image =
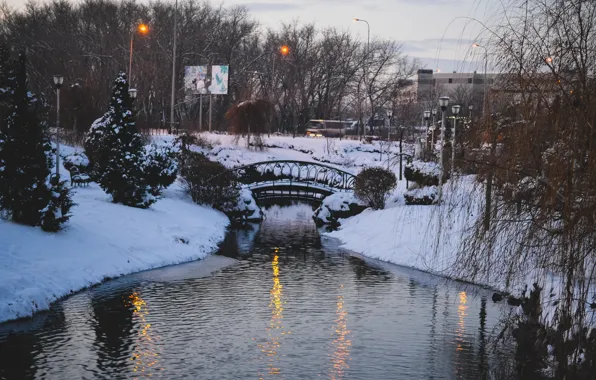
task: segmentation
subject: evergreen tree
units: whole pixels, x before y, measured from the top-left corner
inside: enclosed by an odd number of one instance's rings
[[[69,190],[65,187],[64,182],[50,184],[50,175],[54,160],[48,136],[46,108],[43,101],[31,93],[27,91],[26,70],[26,56],[21,53],[14,67],[14,86],[12,90],[12,104],[7,117],[0,129],[0,205],[3,215],[18,223],[34,226],[40,226],[47,231],[58,231],[70,216],[69,211],[73,204]]]
[[[135,207],[145,208],[150,206],[156,199],[146,181],[144,172],[145,160],[145,150],[141,135],[137,132],[135,124],[135,117],[132,107],[132,100],[128,93],[129,87],[125,73],[121,72],[117,77],[114,83],[109,108],[102,118],[98,119],[93,125],[85,143],[86,152],[91,162],[94,178],[106,192],[112,196],[113,202]]]

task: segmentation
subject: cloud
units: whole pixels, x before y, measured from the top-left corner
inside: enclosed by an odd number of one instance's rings
[[[297,10],[301,10],[305,7],[298,3],[261,2],[249,2],[240,4],[246,7],[251,11],[256,13],[275,12],[293,11]]]

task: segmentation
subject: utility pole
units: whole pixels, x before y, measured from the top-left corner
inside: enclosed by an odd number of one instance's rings
[[[172,67],[171,93],[170,118],[170,132],[174,127],[175,122],[174,118],[175,96],[175,90],[176,68],[176,56],[177,34],[177,0],[176,0],[175,4],[174,17],[174,29],[173,44]]]

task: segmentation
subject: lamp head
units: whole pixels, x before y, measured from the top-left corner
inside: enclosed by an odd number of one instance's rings
[[[62,86],[64,78],[62,75],[58,75],[58,74],[53,76],[53,80],[56,88],[58,89]]]
[[[434,108],[432,110],[432,115],[435,116],[436,116],[437,112],[437,110],[438,109]]]
[[[288,55],[290,52],[290,48],[286,45],[282,45],[279,50],[280,50],[280,53],[284,56]]]
[[[459,114],[461,107],[460,105],[453,105],[452,108],[452,112],[456,117]]]
[[[449,97],[447,96],[443,96],[439,98],[439,106],[441,107],[442,111],[445,111],[449,103]]]
[[[130,97],[133,99],[136,99],[137,97],[137,90],[133,88],[130,88],[128,92]]]
[[[423,110],[423,115],[425,120],[428,120],[430,118],[431,112],[430,110],[425,110],[424,112]]]

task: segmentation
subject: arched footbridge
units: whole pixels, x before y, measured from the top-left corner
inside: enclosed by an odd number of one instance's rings
[[[238,181],[246,188],[250,189],[257,199],[284,198],[300,198],[312,200],[319,200],[333,193],[354,190],[355,182],[355,176],[351,173],[342,170],[335,167],[316,162],[285,160],[277,160],[252,163],[230,169],[235,174]]]

